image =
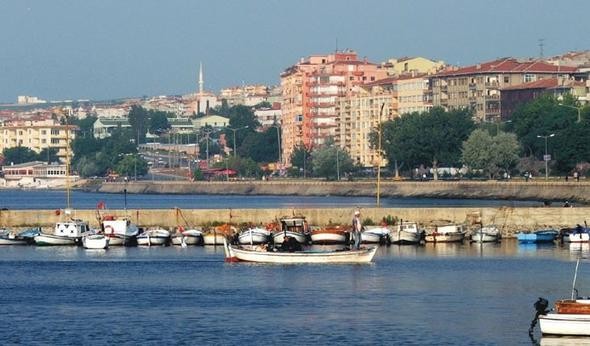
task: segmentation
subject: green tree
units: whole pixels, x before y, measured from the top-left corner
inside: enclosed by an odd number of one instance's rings
[[[250,157],[253,161],[261,163],[266,162],[277,162],[279,158],[277,128],[272,127],[263,132],[250,132],[238,148],[238,155],[246,157]]]
[[[313,151],[313,160],[312,162],[314,175],[324,177],[329,180],[337,179],[339,177],[341,178],[345,175],[350,173],[354,166],[353,161],[347,151],[330,144],[318,150]]]
[[[32,150],[27,147],[17,146],[18,147],[8,148],[4,149],[2,155],[4,158],[4,165],[13,164],[17,164],[35,161],[38,160],[38,154]]]
[[[69,121],[74,125],[77,125],[79,128],[79,132],[81,137],[92,136],[93,132],[93,126],[98,117],[94,116],[88,116],[82,119],[74,118]]]
[[[57,148],[43,148],[38,155],[38,160],[47,162],[49,164],[53,162],[59,162],[58,152]]]
[[[149,115],[148,111],[141,106],[133,105],[128,115],[128,119],[132,129],[133,136],[129,137],[132,139],[139,137],[139,143],[137,144],[145,143],[146,134],[149,124]]]
[[[401,117],[383,124],[383,150],[391,166],[396,160],[404,162],[410,167],[416,167],[420,165],[431,166],[434,171],[434,178],[438,179],[437,168],[441,165],[456,165],[461,159],[461,144],[469,135],[474,127],[471,112],[466,109],[447,111],[440,107],[435,107],[426,112],[407,114]]]
[[[291,171],[298,175],[307,175],[307,172],[311,170],[311,166],[312,158],[311,151],[304,146],[300,145],[295,147],[292,153],[290,158],[292,165],[295,170]]]
[[[515,135],[502,132],[495,136],[491,136],[488,131],[481,129],[475,129],[462,146],[462,160],[471,170],[480,170],[490,178],[494,178],[502,171],[508,172],[515,166],[518,161],[519,145]]]
[[[169,129],[170,125],[167,114],[166,112],[154,111],[149,113],[150,117],[149,118],[149,131],[150,133],[159,135]]]
[[[138,155],[133,154],[131,155],[126,155],[119,161],[115,167],[115,171],[119,174],[123,176],[127,176],[131,177],[134,176],[141,176],[146,174],[148,170],[148,166],[146,161],[142,157]]]

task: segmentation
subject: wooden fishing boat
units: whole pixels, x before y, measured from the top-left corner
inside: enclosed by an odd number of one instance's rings
[[[463,230],[463,226],[458,224],[447,224],[445,225],[438,225],[433,227],[435,228],[426,232],[425,240],[426,242],[441,243],[446,243],[463,242],[465,237],[465,233]]]
[[[190,229],[188,230],[184,230],[177,234],[172,237],[172,244],[175,245],[199,245],[203,244],[203,234],[202,230],[198,229]]]
[[[0,245],[25,245],[29,244],[27,239],[20,236],[20,235],[8,230],[0,230]]]
[[[57,222],[55,226],[52,234],[42,233],[34,237],[34,240],[37,245],[45,246],[58,245],[56,246],[71,245],[79,245],[83,236],[89,234],[90,230],[87,222],[77,219],[73,219],[63,222]]]
[[[102,228],[105,236],[109,238],[109,246],[133,246],[137,245],[137,236],[140,232],[139,228],[127,217],[116,217],[109,215],[105,215],[102,220]]]
[[[170,238],[170,232],[166,230],[162,229],[151,229],[153,230],[148,230],[144,232],[137,236],[137,244],[141,246],[165,246],[169,244]]]
[[[486,226],[481,228],[474,231],[471,236],[471,241],[479,243],[490,242],[499,242],[501,234],[499,230],[496,226]]]
[[[547,229],[545,230],[539,230],[532,232],[518,232],[516,235],[519,243],[549,243],[553,242],[556,238],[558,234],[557,230]]]
[[[564,243],[583,243],[590,242],[590,228],[581,226],[582,225],[577,225],[576,227],[563,229],[559,231],[559,236]]]
[[[286,237],[294,238],[298,243],[303,244],[307,244],[310,230],[306,220],[304,216],[295,216],[291,217],[284,217],[280,219],[280,228],[273,232],[273,242],[276,244],[282,244]],[[271,229],[272,227],[266,227]]]
[[[361,243],[371,243],[375,244],[377,243],[381,243],[388,239],[391,230],[385,226],[365,226],[363,231],[361,233]]]
[[[363,248],[355,250],[315,251],[312,250],[289,252],[270,251],[261,249],[248,249],[235,245],[231,245],[224,241],[224,248],[226,261],[233,262],[238,261],[268,263],[293,264],[314,263],[367,263],[371,262],[376,252],[377,247]]]
[[[313,229],[311,232],[311,242],[314,244],[328,245],[341,244],[345,244],[347,239],[348,229],[343,226],[327,226],[323,228]]]
[[[249,244],[251,245],[268,243],[271,233],[270,231],[265,228],[257,227],[252,227],[254,228],[249,228],[240,232],[238,238],[238,243],[244,245]]]
[[[82,238],[83,247],[87,249],[107,249],[109,245],[109,237],[108,237],[103,234],[90,234],[92,235],[87,235]]]
[[[418,244],[422,239],[423,233],[424,233],[416,222],[402,221],[397,225],[395,225],[393,229],[389,234],[389,239],[390,243],[403,245],[408,244]]]
[[[538,319],[542,335],[590,336],[590,297],[580,297],[576,288],[576,282],[580,259],[577,260],[572,287],[572,293],[570,299],[565,299],[557,300],[554,305],[554,309],[551,311],[546,310],[548,303],[546,299],[541,298],[534,304],[537,311],[535,318],[531,324],[531,328],[528,333],[531,334],[537,319]]]
[[[203,245],[223,245],[224,239],[227,237],[233,237],[237,230],[235,227],[229,224],[224,224],[222,225],[213,227],[213,228],[203,233]]]

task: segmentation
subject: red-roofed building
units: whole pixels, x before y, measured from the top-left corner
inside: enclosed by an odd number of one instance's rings
[[[433,94],[433,106],[442,106],[449,109],[468,108],[473,109],[475,119],[481,121],[499,121],[501,117],[501,90],[508,87],[549,78],[557,78],[568,79],[577,72],[577,67],[558,66],[539,60],[530,60],[522,61],[512,58],[503,58],[492,61],[460,68],[451,68],[443,71],[431,77],[431,82]]]
[[[545,94],[551,94],[555,96],[563,95],[568,93],[577,96],[582,97],[586,95],[586,87],[584,82],[577,81],[569,79],[557,78],[547,78],[531,82],[507,87],[501,89],[501,119],[506,120],[510,119],[515,109],[520,105],[537,98]]]

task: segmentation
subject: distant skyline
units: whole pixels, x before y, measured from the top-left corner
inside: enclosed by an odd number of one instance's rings
[[[487,1],[459,0],[437,1],[416,0],[398,1],[301,0],[293,1],[269,0],[234,1],[146,0],[51,0],[3,0],[0,4],[0,103],[14,103],[18,95],[36,96],[47,100],[84,99],[100,100],[117,98],[191,93],[197,90],[199,62],[203,63],[206,90],[217,92],[222,88],[247,84],[278,85],[280,73],[303,57],[350,48],[370,61],[378,63],[394,57],[421,56],[457,65],[468,65],[501,57],[539,57],[539,39],[543,39],[545,57],[570,51],[590,49],[588,16],[590,5],[588,0],[540,1],[509,0]]]

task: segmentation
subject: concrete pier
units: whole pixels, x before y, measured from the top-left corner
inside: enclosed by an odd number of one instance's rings
[[[590,208],[565,208],[561,207],[515,208],[510,207],[490,208],[464,207],[460,208],[361,208],[362,220],[369,218],[377,223],[384,217],[390,216],[405,220],[415,221],[425,224],[437,220],[447,220],[453,222],[466,224],[470,229],[477,229],[480,223],[497,225],[505,237],[513,237],[515,232],[543,228],[554,228],[569,227],[584,223],[590,214]],[[108,214],[122,216],[126,214],[138,225],[146,227],[158,226],[172,229],[179,225],[188,226],[205,226],[212,223],[228,223],[241,224],[245,223],[266,224],[284,216],[305,215],[311,225],[325,225],[330,223],[347,224],[351,222],[353,208],[315,208],[313,209],[160,209],[127,210],[110,210]],[[57,215],[56,210],[0,210],[0,227],[16,228],[35,227],[40,226],[47,230],[51,229],[56,222],[64,218],[63,212]],[[97,214],[95,210],[75,210],[73,217],[88,221],[94,227],[98,226]]]

